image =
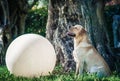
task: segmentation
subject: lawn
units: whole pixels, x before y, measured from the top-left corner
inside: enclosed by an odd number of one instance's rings
[[[54,68],[56,69],[52,72],[54,73],[49,76],[42,76],[38,78],[30,78],[20,77],[16,77],[8,72],[7,68],[5,67],[7,66],[0,66],[0,81],[120,81],[120,76],[116,73],[115,73],[109,77],[103,78],[99,78],[94,75],[91,75],[85,74],[81,76],[79,75],[80,76],[75,76],[75,73],[74,72],[66,73],[62,71],[61,66],[58,66]]]

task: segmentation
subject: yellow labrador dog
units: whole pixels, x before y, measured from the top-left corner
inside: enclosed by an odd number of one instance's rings
[[[87,34],[86,30],[80,25],[76,25],[72,27],[71,27],[68,33],[68,35],[74,37],[74,48],[73,53],[74,59],[76,63],[76,74],[82,74],[84,71],[88,73],[96,73],[98,77],[99,76],[100,77],[109,76],[111,72],[108,65],[107,64],[103,58],[97,51],[90,42],[88,37]]]

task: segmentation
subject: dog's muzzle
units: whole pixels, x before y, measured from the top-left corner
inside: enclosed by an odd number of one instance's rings
[[[67,31],[67,35],[74,37],[76,36],[74,33],[68,32]]]

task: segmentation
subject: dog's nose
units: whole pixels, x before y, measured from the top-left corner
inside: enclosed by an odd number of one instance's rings
[[[67,27],[67,29],[68,31],[71,27],[69,24]]]
[[[68,27],[71,28],[71,26]]]

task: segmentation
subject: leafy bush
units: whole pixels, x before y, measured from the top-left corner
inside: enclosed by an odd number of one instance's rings
[[[48,14],[47,7],[43,7],[38,9],[36,8],[37,9],[32,9],[30,10],[26,20],[26,24],[25,33],[33,33],[40,34],[44,36],[45,36],[46,27],[47,17]]]

